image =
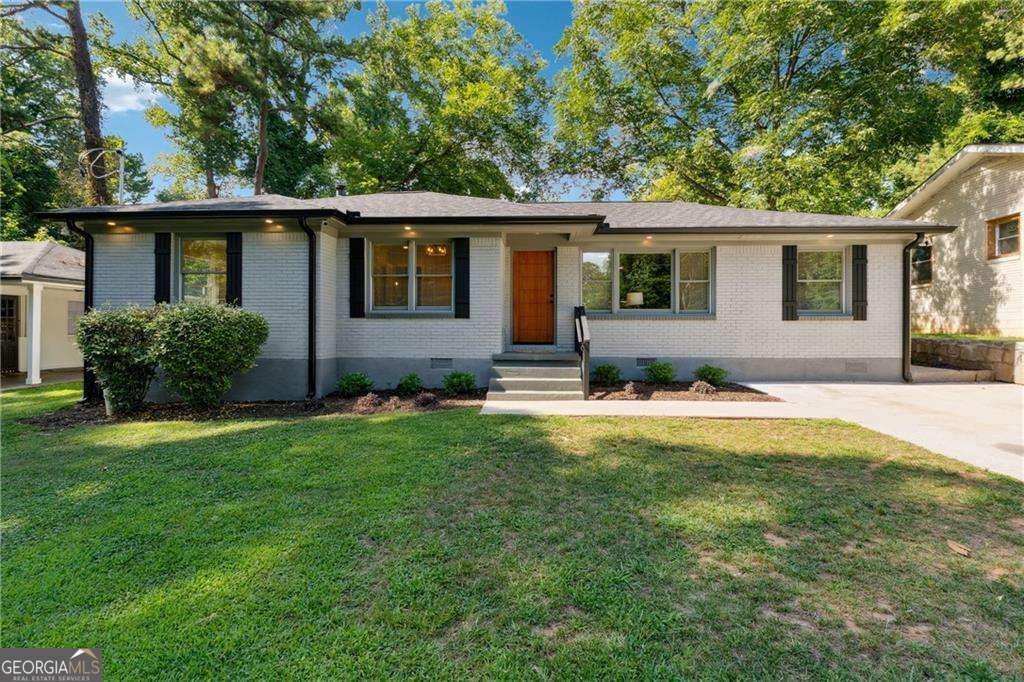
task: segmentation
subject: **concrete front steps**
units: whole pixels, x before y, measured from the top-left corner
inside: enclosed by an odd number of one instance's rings
[[[574,353],[544,352],[507,352],[494,355],[487,396],[487,401],[521,401],[584,400],[583,389],[578,356]]]

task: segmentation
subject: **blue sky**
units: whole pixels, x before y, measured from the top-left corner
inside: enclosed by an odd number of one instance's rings
[[[148,166],[155,160],[158,154],[172,151],[173,147],[161,129],[155,128],[145,120],[144,110],[157,96],[152,92],[136,90],[131,83],[112,80],[106,84],[104,94],[106,108],[103,122],[105,134],[117,134],[125,140],[128,151],[142,154]],[[551,79],[561,66],[554,54],[554,46],[572,17],[571,2],[559,0],[506,0],[507,10],[506,17],[526,40],[547,62],[546,76]],[[121,1],[97,1],[83,0],[82,7],[87,16],[98,12],[105,15],[114,26],[116,39],[129,40],[143,33],[143,26],[131,18]],[[367,31],[367,16],[376,6],[376,2],[364,2],[361,10],[348,16],[339,30],[348,37]],[[26,18],[29,22],[56,23],[54,19],[42,11],[32,11]],[[407,2],[389,3],[389,10],[393,16],[404,14]],[[577,191],[570,190],[568,198],[576,198]],[[161,178],[156,178],[156,190],[162,185]]]

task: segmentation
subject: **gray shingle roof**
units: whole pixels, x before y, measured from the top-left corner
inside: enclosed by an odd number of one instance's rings
[[[273,194],[255,196],[108,207],[92,207],[52,211],[41,215],[57,219],[70,216],[80,219],[110,215],[157,216],[161,214],[197,214],[219,212],[314,212],[337,215],[343,219],[354,220],[347,212],[357,212],[361,222],[404,220],[441,221],[449,219],[578,221],[585,223],[607,222],[609,228],[598,228],[599,233],[661,232],[666,233],[792,232],[865,231],[898,232],[949,232],[953,227],[913,221],[824,214],[759,210],[676,201],[625,202],[547,202],[527,203],[424,191],[409,191],[310,199],[299,199]]]
[[[891,228],[905,226],[912,232],[929,224],[906,220],[898,220],[839,215],[761,210],[702,204],[678,201],[658,201],[640,202],[561,202],[555,205],[574,208],[578,211],[603,213],[612,231],[684,231],[689,229],[714,228],[723,231],[740,228],[769,230],[773,228],[844,229],[864,228],[868,229]]]
[[[0,243],[0,276],[7,278],[25,278],[56,279],[80,282],[84,282],[85,255],[82,251],[52,242],[27,242],[5,241]]]

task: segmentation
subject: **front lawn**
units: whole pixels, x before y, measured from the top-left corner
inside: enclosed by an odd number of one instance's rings
[[[939,457],[903,442],[843,422],[482,416],[471,410],[355,416],[120,423],[45,433],[12,420],[74,401],[75,387],[43,387],[3,395],[2,646],[100,647],[109,679],[338,677],[503,678],[881,677],[1020,676],[1024,661],[1024,485]]]

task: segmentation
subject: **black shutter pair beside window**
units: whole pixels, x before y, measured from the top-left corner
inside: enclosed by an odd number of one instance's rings
[[[242,234],[238,232],[232,232],[226,234],[226,302],[231,305],[242,306]],[[155,265],[155,276],[154,299],[155,303],[170,303],[171,294],[171,233],[156,233],[154,243]]]
[[[353,237],[349,239],[349,280],[350,318],[364,318],[366,314],[366,261],[365,238]],[[454,290],[454,318],[470,318],[470,298],[469,275],[470,262],[468,238],[453,238]]]
[[[789,321],[798,320],[797,283],[797,245],[784,245],[782,260],[782,320]],[[862,321],[867,319],[867,245],[852,245],[852,310],[854,320]]]

